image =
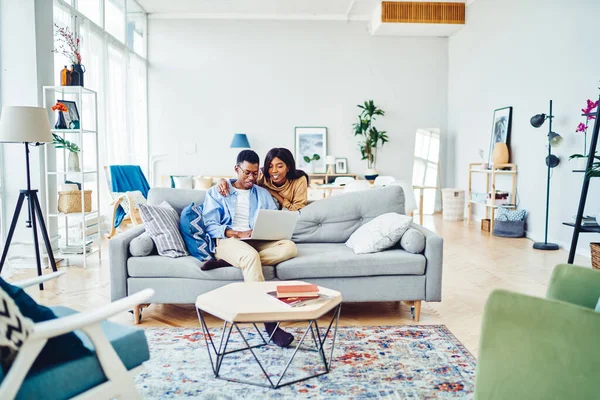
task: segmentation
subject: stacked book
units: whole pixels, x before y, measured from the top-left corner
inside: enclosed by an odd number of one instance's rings
[[[306,301],[319,298],[319,290],[317,285],[313,284],[300,284],[296,285],[278,285],[276,291],[268,292],[267,294],[272,297],[285,304],[293,307],[302,306]]]

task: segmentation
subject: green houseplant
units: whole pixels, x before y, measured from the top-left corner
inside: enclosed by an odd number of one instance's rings
[[[367,170],[364,177],[369,180],[374,179],[378,174],[376,170],[376,163],[377,149],[389,141],[386,131],[379,131],[373,124],[377,116],[384,116],[385,112],[377,107],[372,100],[368,100],[361,105],[356,106],[362,110],[358,116],[358,122],[353,125],[354,131],[354,135],[360,137],[359,142],[359,148],[362,156],[362,160],[367,160]]]
[[[317,154],[315,152],[312,157],[304,156],[303,159],[307,164],[307,172],[309,173],[313,173],[314,171],[314,164],[311,163],[311,161],[316,161],[320,160],[321,157]]]
[[[78,154],[81,150],[77,144],[67,140],[57,134],[53,133],[53,142],[52,142],[56,149],[65,149],[69,151],[68,164],[68,172],[80,172],[79,158]]]

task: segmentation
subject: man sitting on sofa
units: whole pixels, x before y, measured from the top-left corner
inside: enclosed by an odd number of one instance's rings
[[[235,169],[238,179],[233,183],[229,182],[229,196],[225,197],[220,194],[217,186],[213,186],[206,194],[203,209],[203,218],[207,234],[216,242],[215,256],[217,260],[227,262],[236,267],[241,269],[246,282],[260,282],[264,281],[262,265],[275,265],[296,256],[297,252],[295,244],[291,240],[268,241],[243,241],[239,239],[250,237],[253,229],[258,209],[267,209],[278,210],[270,193],[265,189],[255,185],[259,172],[259,157],[253,150],[243,150],[238,154]],[[287,347],[294,339],[292,335],[278,328],[273,335],[277,323],[265,323],[265,328],[276,344],[282,347]]]

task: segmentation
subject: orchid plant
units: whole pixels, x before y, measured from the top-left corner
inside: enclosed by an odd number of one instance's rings
[[[587,104],[585,108],[581,109],[582,113],[586,114],[586,118],[585,123],[579,123],[577,127],[575,132],[582,132],[584,135],[584,149],[583,156],[586,157],[587,147],[587,133],[588,125],[589,121],[595,119],[595,116],[590,114],[595,110],[598,105],[598,101],[593,101],[587,98]]]

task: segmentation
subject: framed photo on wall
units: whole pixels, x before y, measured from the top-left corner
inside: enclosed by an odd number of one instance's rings
[[[488,165],[492,163],[492,159],[495,143],[502,142],[506,144],[510,148],[511,119],[512,115],[512,107],[506,107],[494,110],[493,121],[488,158]]]
[[[335,173],[338,174],[347,174],[348,172],[347,162],[347,158],[336,158],[335,161]]]
[[[80,118],[77,107],[76,103],[74,101],[64,100],[59,100],[57,101],[63,104],[67,107],[68,111],[62,112],[67,126],[70,129],[78,129],[80,126]]]
[[[319,155],[320,159],[311,161],[314,169],[314,173],[325,173],[326,171],[327,137],[327,127],[295,127],[295,150],[294,155],[297,167],[306,171],[309,169],[307,164],[304,160],[304,155],[312,159],[315,154]]]

